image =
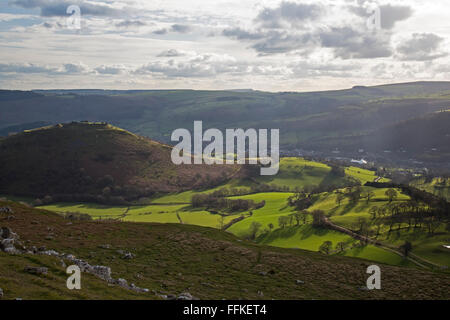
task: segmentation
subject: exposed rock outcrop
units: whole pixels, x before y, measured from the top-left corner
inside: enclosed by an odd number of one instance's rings
[[[77,258],[71,254],[60,253],[54,250],[49,250],[45,247],[36,248],[35,246],[26,249],[19,240],[19,236],[10,229],[6,227],[2,227],[0,230],[0,250],[6,253],[13,254],[21,254],[44,255],[58,257],[65,265],[64,260],[68,261],[73,264],[78,266],[82,272],[89,273],[111,284],[118,285],[126,289],[142,293],[146,293],[150,291],[145,288],[140,288],[133,283],[129,284],[126,280],[121,278],[117,279],[112,278],[111,273],[111,268],[106,266],[96,265],[90,265],[87,261]],[[48,269],[44,267],[26,267],[25,271],[29,273],[39,275],[48,273]],[[131,259],[135,256],[129,252],[125,254],[124,259]],[[16,246],[21,248],[19,250]]]
[[[0,214],[4,213],[9,214],[10,214],[14,213],[12,209],[9,207],[0,207]]]
[[[42,275],[46,275],[48,272],[48,268],[44,267],[27,267],[23,270],[26,272],[31,273],[29,274]]]
[[[20,244],[18,235],[16,233],[12,232],[12,230],[6,227],[2,227],[1,229],[0,227],[0,250],[7,253],[12,254],[18,254],[22,252],[20,250],[16,248],[16,245],[22,245]]]

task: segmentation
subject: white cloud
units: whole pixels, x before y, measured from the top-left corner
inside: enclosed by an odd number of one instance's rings
[[[366,27],[368,1],[358,0],[247,0],[220,0],[214,1],[190,0],[188,5],[183,0],[70,0],[56,1],[44,0],[12,0],[13,6],[0,5],[0,22],[5,28],[0,29],[0,84],[4,87],[28,88],[47,87],[86,87],[113,88],[120,85],[126,88],[193,88],[197,89],[252,88],[263,90],[283,90],[333,89],[360,84],[378,84],[384,81],[405,81],[438,77],[445,80],[446,74],[430,63],[449,66],[450,24],[446,18],[446,5],[440,1],[431,2],[394,0],[379,0],[382,16],[382,30],[372,31]],[[81,30],[67,30],[65,7],[69,2],[81,5]],[[10,9],[19,7],[28,11],[12,14]]]

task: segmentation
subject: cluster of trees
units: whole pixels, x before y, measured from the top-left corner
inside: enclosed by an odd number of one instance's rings
[[[335,248],[333,250],[333,245],[332,241],[324,241],[319,248],[319,252],[323,253],[324,254],[329,255],[333,253],[341,253],[345,251],[348,247],[350,245],[346,242],[339,242],[337,243]]]
[[[333,253],[342,253],[348,248],[349,244],[345,242],[341,242],[337,243],[335,248],[333,251],[333,245],[332,241],[324,241],[319,248],[319,252],[323,253],[324,254],[329,255]],[[409,253],[413,248],[412,243],[408,241],[405,241],[399,248],[404,256],[404,257],[408,257]],[[362,246],[365,244],[363,243],[359,243],[361,244],[356,244],[352,245],[352,247],[357,246]]]
[[[285,216],[280,216],[278,219],[278,224],[281,229],[288,227],[304,225],[307,223],[308,216],[312,216],[313,220],[313,226],[318,227],[323,226],[326,220],[325,213],[320,210],[315,210],[311,212],[305,210],[301,210]],[[268,231],[272,231],[275,227],[272,222],[267,225]]]
[[[301,192],[297,192],[293,195],[291,196],[287,199],[288,203],[288,205],[294,207],[298,210],[303,210],[309,208],[313,203],[312,193],[307,193],[303,191]]]
[[[205,207],[208,209],[227,211],[231,212],[242,211],[246,211],[252,209],[257,209],[262,207],[265,205],[265,201],[260,202],[255,204],[253,200],[241,199],[228,199],[222,196],[218,196],[214,194],[196,194],[191,198],[191,203],[194,208]]]
[[[94,180],[91,176],[87,175],[85,170],[82,168],[75,172],[67,172],[68,178],[72,182],[67,184],[65,188],[60,188],[60,192],[43,195],[36,199],[33,204],[37,206],[48,204],[54,202],[95,202],[104,204],[119,205],[128,205],[133,201],[142,197],[149,197],[155,194],[151,187],[145,187],[129,184],[121,185],[109,174]],[[35,190],[40,190],[37,186]]]
[[[280,216],[278,220],[278,223],[281,228],[285,228],[287,226],[291,226],[296,225],[294,226],[299,226],[302,224],[306,224],[307,218],[309,214],[309,212],[305,210],[301,210],[299,211],[286,216]],[[271,229],[270,227],[269,225],[269,229]],[[273,229],[273,224],[272,227]]]
[[[436,207],[432,207],[424,203],[420,203],[414,200],[410,200],[410,201],[398,203],[392,203],[388,205],[380,207],[374,206],[369,209],[372,218],[377,226],[377,234],[379,233],[380,225],[385,224],[389,226],[389,232],[393,231],[396,224],[398,225],[398,229],[400,229],[402,225],[406,224],[408,228],[421,228],[425,227],[430,234],[434,234],[438,228],[444,224],[449,225],[449,212],[442,211],[442,208]]]
[[[279,228],[283,229],[287,227],[298,226],[307,224],[308,215],[312,215],[313,219],[313,226],[322,226],[325,221],[325,213],[320,210],[316,210],[312,212],[305,210],[301,210],[285,216],[280,216],[278,219],[278,224]],[[267,228],[264,228],[264,230],[261,230],[263,227],[261,223],[257,222],[252,222],[249,228],[247,239],[254,240],[259,232],[268,233],[275,229],[275,225],[272,223],[267,224]]]
[[[330,164],[331,170],[331,172],[330,173],[337,177],[345,177],[345,171],[344,167],[333,164]]]
[[[350,203],[355,204],[361,199],[365,199],[367,204],[375,197],[375,193],[371,190],[364,190],[359,186],[352,188],[346,188],[344,192],[336,191],[337,195],[336,198],[336,203],[340,206],[342,202],[345,198],[349,199]],[[394,189],[390,188],[385,193],[390,203],[395,200],[398,196],[398,192]]]
[[[389,200],[388,206],[378,207],[374,206],[369,211],[373,220],[378,218],[383,220],[375,223],[384,223],[389,225],[389,232],[394,229],[395,224],[398,224],[398,230],[402,224],[407,224],[409,229],[412,227],[417,228],[426,227],[429,234],[434,234],[440,226],[445,225],[449,228],[450,220],[450,203],[445,200],[434,195],[410,186],[381,183],[367,183],[372,186],[379,187],[390,187],[385,193]],[[394,202],[398,195],[394,188],[399,188],[412,199],[408,201],[399,203]]]
[[[362,246],[366,245],[365,244],[364,242],[357,242],[352,244],[348,242],[338,242],[334,248],[333,250],[333,242],[331,241],[324,241],[319,248],[319,252],[328,255],[335,253],[339,254],[345,251],[350,247],[351,248]],[[405,258],[412,249],[412,245],[411,243],[406,241],[400,248],[402,252],[405,256]]]
[[[198,173],[194,176],[190,182],[190,185],[192,185],[194,189],[199,190],[212,188],[220,185],[224,183],[228,180],[227,174],[223,171],[219,176],[213,177],[209,174],[208,173],[203,175],[199,173]],[[180,177],[176,177],[174,182],[175,185],[180,185],[180,181],[181,181]]]

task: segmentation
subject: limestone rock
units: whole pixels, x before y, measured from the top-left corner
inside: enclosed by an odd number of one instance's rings
[[[2,213],[11,214],[15,212],[9,207],[0,207],[0,213]]]
[[[48,268],[44,267],[27,267],[23,270],[31,274],[40,275],[44,274],[44,275],[48,273]]]

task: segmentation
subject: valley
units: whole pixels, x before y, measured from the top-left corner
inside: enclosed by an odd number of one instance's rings
[[[304,94],[247,92],[145,91],[76,91],[0,92],[2,118],[0,125],[9,136],[0,139],[0,222],[7,234],[17,233],[19,250],[10,255],[8,238],[0,253],[0,286],[8,298],[53,299],[294,299],[448,299],[450,244],[447,159],[449,147],[446,143],[448,111],[439,111],[447,101],[447,83],[419,83],[375,88],[355,88],[345,91]],[[168,130],[192,120],[191,112],[202,114],[209,127],[260,127],[281,126],[282,153],[277,175],[261,176],[259,164],[229,165],[174,165],[171,160],[172,146],[168,144]],[[73,255],[109,273],[106,281],[91,271],[82,273],[86,288],[82,293],[69,292],[63,288],[64,266],[74,261]],[[380,265],[388,283],[383,291],[369,292],[364,289],[365,268],[372,264]],[[53,118],[45,121],[30,113],[27,103],[39,99]],[[78,105],[80,98],[89,106],[92,101],[108,101],[110,109],[80,108],[78,116],[71,115],[71,104]],[[61,118],[49,103],[66,99],[64,117],[71,117],[70,122],[60,123]],[[253,123],[230,114],[234,108],[259,113]],[[13,120],[16,105],[22,106],[30,125]],[[47,270],[45,275],[37,277],[28,273],[29,264]],[[121,123],[132,132],[106,122],[94,112],[108,114],[114,124]],[[391,117],[381,119],[386,109],[394,104],[399,108]],[[361,122],[348,132],[349,119]],[[129,109],[119,109],[119,103],[132,103]],[[316,104],[314,110],[303,107],[303,102]],[[362,107],[371,109],[369,113],[358,113]],[[177,111],[168,115],[169,104]],[[265,104],[278,105],[275,111]]]
[[[354,167],[346,168],[344,178],[331,175],[331,168],[324,164],[297,158],[282,158],[280,165],[280,173],[274,178],[263,177],[241,180],[233,180],[226,184],[210,189],[185,192],[159,196],[148,199],[149,203],[143,205],[113,206],[90,203],[56,203],[37,207],[66,215],[71,213],[88,215],[94,220],[188,224],[221,229],[227,226],[226,231],[244,239],[251,239],[258,243],[279,247],[317,251],[324,242],[331,241],[333,254],[356,257],[394,265],[413,266],[414,264],[403,257],[399,248],[405,241],[411,241],[413,248],[411,252],[420,258],[431,262],[430,268],[447,270],[450,260],[448,249],[444,248],[450,236],[444,221],[431,236],[424,225],[418,228],[401,221],[389,232],[388,208],[406,205],[411,198],[397,189],[396,199],[390,202],[386,194],[387,188],[361,187],[361,198],[355,202],[345,196],[339,203],[338,198],[344,193],[346,180],[358,182],[363,185],[367,182],[372,182],[378,178],[373,171]],[[291,216],[300,210],[288,205],[288,198],[293,196],[296,190],[311,189],[324,183],[328,185],[335,184],[337,189],[313,194],[313,204],[306,210],[310,213],[316,210],[322,210],[331,222],[348,229],[356,231],[363,227],[370,237],[393,248],[395,252],[357,240],[346,234],[324,228],[314,228],[312,224],[312,214],[307,214],[304,221],[296,222]],[[210,194],[219,190],[226,190],[231,194],[242,194],[226,197],[230,199],[251,200],[255,203],[266,202],[262,208],[232,212],[226,211],[220,212],[207,208],[192,208],[191,198],[197,194]],[[288,189],[288,191],[255,192],[255,187],[259,184],[266,184],[273,188]],[[290,221],[286,226],[280,226],[279,217],[289,217]],[[252,224],[258,224],[258,229],[252,237]],[[381,212],[374,217],[372,211],[374,207]],[[369,201],[362,196],[371,193]],[[238,221],[226,226],[236,218],[242,218]],[[381,182],[388,182],[388,179],[377,179]],[[338,245],[344,247],[343,251],[338,249]]]

